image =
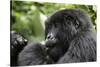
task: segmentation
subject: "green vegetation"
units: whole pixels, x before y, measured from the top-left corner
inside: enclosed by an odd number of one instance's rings
[[[95,6],[91,5],[80,5],[70,4],[72,5],[68,4],[54,3],[50,3],[44,2],[46,3],[41,2],[25,1],[11,1],[11,30],[17,31],[18,32],[28,39],[32,41],[32,40],[35,41],[39,41],[44,39],[44,22],[46,18],[56,11],[63,9],[68,9],[66,8],[70,9],[74,9],[78,8],[76,9],[81,9],[87,12],[90,16],[92,20],[94,25],[94,29],[96,29],[96,6],[94,5]]]

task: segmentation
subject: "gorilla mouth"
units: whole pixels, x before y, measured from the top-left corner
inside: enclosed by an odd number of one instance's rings
[[[47,40],[46,38],[46,47],[48,48],[52,48],[56,45],[57,41],[56,39],[54,40]]]

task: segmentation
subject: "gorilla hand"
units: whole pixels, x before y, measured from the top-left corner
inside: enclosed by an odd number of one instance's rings
[[[11,51],[11,66],[13,66],[17,65],[17,57],[21,50],[26,46],[27,42],[27,40],[19,34],[14,31],[11,31],[11,47],[10,45]]]

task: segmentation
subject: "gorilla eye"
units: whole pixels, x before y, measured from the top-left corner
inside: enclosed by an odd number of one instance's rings
[[[55,23],[55,27],[59,27],[59,23]]]
[[[66,23],[70,25],[72,23],[73,17],[69,16],[65,17],[67,18],[63,18],[65,19],[65,22],[68,22]]]
[[[71,16],[67,16],[67,20],[72,20],[73,18]]]

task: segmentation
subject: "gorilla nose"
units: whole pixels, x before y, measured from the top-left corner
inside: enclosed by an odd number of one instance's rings
[[[54,40],[56,38],[52,35],[54,34],[48,34],[47,37],[48,40]]]

